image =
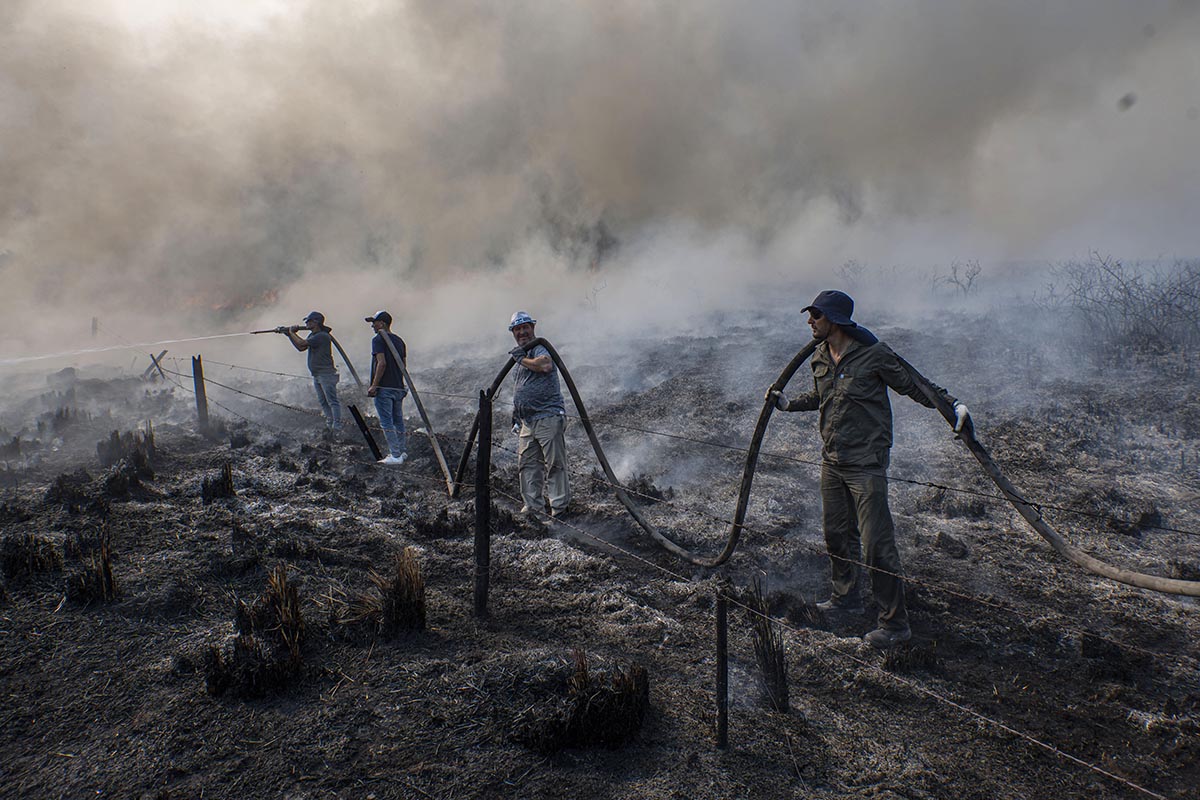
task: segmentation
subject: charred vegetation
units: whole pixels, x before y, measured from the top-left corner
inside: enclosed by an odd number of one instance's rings
[[[567,748],[595,746],[618,747],[633,738],[640,729],[649,707],[649,675],[645,668],[636,664],[614,665],[609,671],[591,672],[585,651],[577,650],[572,653],[571,671],[564,681],[560,668],[543,684],[545,695],[517,717],[514,726],[514,738],[536,752],[549,755]]]
[[[301,650],[305,637],[305,627],[297,585],[289,580],[287,565],[279,564],[268,575],[266,590],[250,603],[235,598],[234,606],[235,635],[224,645],[211,647],[207,654],[205,669],[205,684],[209,694],[218,695],[229,693],[244,697],[257,697],[289,685],[300,675],[303,664]]]

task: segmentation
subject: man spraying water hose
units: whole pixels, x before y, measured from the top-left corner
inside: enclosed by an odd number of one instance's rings
[[[297,351],[307,352],[307,366],[313,378],[314,388],[320,406],[326,418],[327,427],[332,431],[339,431],[342,427],[342,411],[337,392],[339,376],[333,360],[331,328],[325,325],[325,318],[321,312],[312,311],[303,320],[303,326],[281,326],[274,331],[286,335]],[[297,333],[305,328],[310,332],[306,338],[301,338]]]
[[[840,291],[824,291],[805,309],[814,340],[821,341],[810,360],[815,388],[789,401],[780,391],[769,392],[780,411],[819,411],[819,428],[823,442],[821,488],[824,533],[831,562],[832,595],[817,606],[825,611],[861,611],[858,561],[867,563],[874,597],[879,608],[877,629],[864,636],[869,644],[883,649],[912,638],[905,605],[901,563],[887,497],[887,471],[892,440],[892,416],[887,391],[889,387],[932,409],[934,403],[923,394],[894,352],[867,330],[851,320],[854,300]],[[968,408],[936,385],[933,389],[954,409],[956,433],[969,421]]]

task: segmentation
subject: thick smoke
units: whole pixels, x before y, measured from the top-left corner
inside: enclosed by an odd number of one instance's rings
[[[315,306],[346,320],[383,306],[439,337],[483,338],[517,307],[542,307],[563,322],[576,310],[654,309],[661,317],[737,298],[734,290],[760,281],[811,276],[813,290],[845,259],[910,263],[1051,257],[1103,248],[1134,257],[1196,254],[1200,240],[1191,214],[1199,199],[1200,3],[1177,0],[1062,0],[1058,2],[633,2],[437,1],[192,3],[142,0],[7,0],[0,8],[0,265],[6,289],[0,310],[20,327],[14,349],[45,353],[67,317],[115,319],[134,339],[284,321]]]

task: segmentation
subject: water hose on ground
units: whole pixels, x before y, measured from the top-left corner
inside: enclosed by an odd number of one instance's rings
[[[973,427],[969,421],[958,435],[989,477],[1010,503],[1039,535],[1049,543],[1062,556],[1090,573],[1129,585],[1164,593],[1200,597],[1200,582],[1160,577],[1137,572],[1109,564],[1085,553],[1072,546],[1047,523],[1035,507],[1023,499],[980,442],[975,438]],[[953,408],[933,389],[928,380],[904,360],[900,360],[920,390],[933,404],[946,421],[953,426],[956,420]]]

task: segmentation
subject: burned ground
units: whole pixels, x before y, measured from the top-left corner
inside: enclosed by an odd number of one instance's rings
[[[812,415],[776,415],[767,436],[743,543],[726,573],[740,592],[759,579],[770,612],[783,622],[791,710],[784,715],[763,706],[749,621],[740,606],[731,608],[731,748],[714,749],[714,576],[681,564],[643,536],[603,484],[577,423],[568,432],[578,515],[565,522],[513,517],[515,440],[497,423],[490,619],[475,620],[471,603],[473,497],[449,501],[428,442],[411,436],[412,460],[399,470],[375,466],[356,434],[327,440],[314,418],[212,389],[212,397],[255,423],[213,407],[227,427],[219,436],[196,434],[190,393],[125,378],[81,377],[44,392],[13,392],[3,412],[6,495],[0,508],[6,568],[0,599],[0,797],[680,797],[1137,797],[1138,791],[982,720],[984,716],[1164,796],[1186,797],[1200,781],[1200,671],[1196,604],[1095,579],[1061,560],[1002,503],[934,413],[898,399],[892,499],[907,571],[915,642],[886,656],[861,644],[869,617],[813,613],[827,589],[814,466],[820,454]],[[1195,381],[1174,354],[1089,372],[1066,369],[1052,354],[1018,346],[977,320],[950,319],[919,332],[879,324],[877,332],[919,368],[971,404],[982,440],[1023,490],[1072,541],[1095,555],[1147,572],[1195,579],[1200,572],[1200,537],[1178,531],[1200,531],[1200,402]],[[659,340],[630,360],[572,363],[569,343],[558,343],[593,413],[610,458],[653,522],[696,549],[717,551],[731,512],[743,453],[766,387],[804,339],[767,337],[777,324],[722,326],[722,337]],[[240,602],[253,606],[281,567],[295,590],[304,627],[296,669],[251,692],[211,692],[206,684],[213,651],[235,646]],[[591,745],[567,724],[562,742],[545,741],[555,708],[569,715],[576,651],[585,654],[593,675],[645,672],[648,709],[624,706],[619,741]],[[425,629],[345,633],[338,599],[365,594],[409,547],[425,585]],[[473,393],[491,380],[500,358],[415,373],[453,463],[475,407]],[[69,593],[70,579],[95,561],[102,541],[107,549],[116,595]],[[114,448],[149,419],[155,424],[152,463],[120,472]],[[289,404],[311,407],[307,386],[252,376],[244,388]],[[647,435],[635,426],[708,443]],[[111,475],[136,476],[136,491]]]

